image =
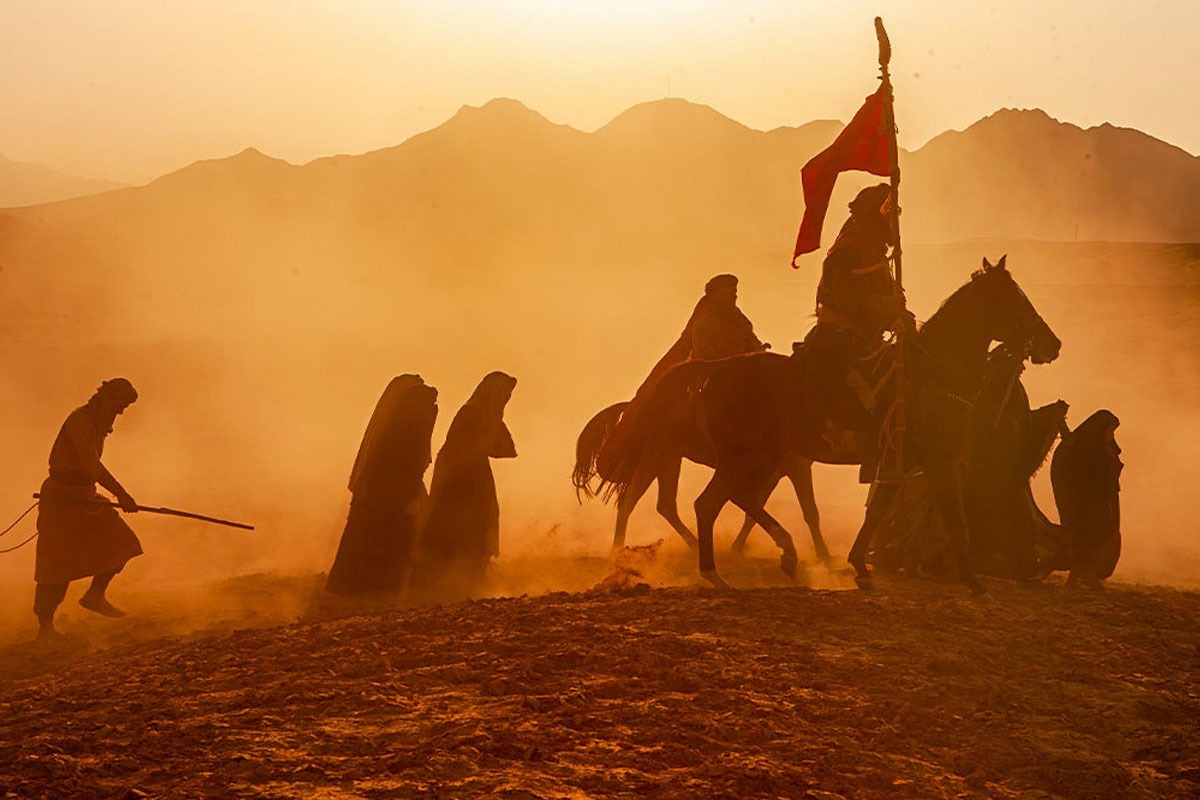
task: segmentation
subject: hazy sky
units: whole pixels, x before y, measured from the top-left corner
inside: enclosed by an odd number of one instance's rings
[[[915,147],[947,128],[962,128],[1000,107],[1041,107],[1059,119],[1087,126],[1107,121],[1145,131],[1195,153],[1200,152],[1200,106],[1195,89],[1200,0],[1090,0],[966,0],[769,0],[737,2],[718,0],[477,0],[0,0],[0,154],[90,176],[140,183],[199,158],[229,155],[250,145],[297,164],[332,153],[354,153],[389,146],[445,120],[464,104],[479,105],[496,96],[515,97],[555,121],[592,131],[632,104],[670,94],[706,104],[756,129],[798,124],[817,118],[847,118],[876,83],[873,17],[882,13],[892,38],[902,146]]]

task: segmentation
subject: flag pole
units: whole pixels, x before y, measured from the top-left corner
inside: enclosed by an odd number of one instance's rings
[[[890,219],[894,242],[892,257],[895,269],[895,278],[898,290],[903,290],[899,214],[899,190],[901,175],[898,160],[898,151],[894,113],[894,93],[890,78],[889,66],[892,52],[890,42],[881,18],[877,16],[874,20],[879,47],[879,62],[881,73],[880,79],[886,96],[884,115],[891,164],[890,179],[892,201]]]
[[[884,119],[889,149],[891,198],[889,216],[893,242],[891,257],[897,291],[903,293],[899,191],[901,176],[898,160],[898,149],[894,116],[894,95],[889,68],[892,52],[891,45],[881,17],[876,17],[874,21],[878,43],[881,87],[885,94]],[[902,322],[896,329],[897,345],[895,349],[895,381],[896,395],[893,420],[894,430],[893,446],[895,461],[895,471],[897,478],[902,479],[905,473],[905,442],[907,425],[906,388],[903,338],[905,327]]]

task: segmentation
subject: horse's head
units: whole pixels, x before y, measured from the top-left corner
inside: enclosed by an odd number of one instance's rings
[[[982,268],[973,275],[971,283],[979,299],[974,312],[980,315],[979,321],[991,335],[993,339],[1002,343],[1015,353],[1027,353],[1034,364],[1050,363],[1058,357],[1062,343],[1039,314],[1006,267],[1006,256],[1002,256],[994,266],[984,257]]]

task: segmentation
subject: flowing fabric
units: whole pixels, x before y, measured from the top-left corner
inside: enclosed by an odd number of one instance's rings
[[[822,228],[837,176],[844,171],[858,170],[885,177],[891,174],[890,136],[886,126],[886,106],[888,98],[885,88],[883,86],[868,98],[846,127],[830,146],[807,162],[801,172],[805,204],[805,211],[794,248],[793,265],[799,256],[819,249]]]

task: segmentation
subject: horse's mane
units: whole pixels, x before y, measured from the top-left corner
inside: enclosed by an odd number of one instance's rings
[[[1006,271],[1003,267],[996,267],[989,270],[982,268],[975,270],[967,281],[960,286],[945,299],[928,319],[925,326],[935,322],[944,311],[961,301],[961,297],[971,288],[976,285],[976,281],[987,274],[1001,270]]]

